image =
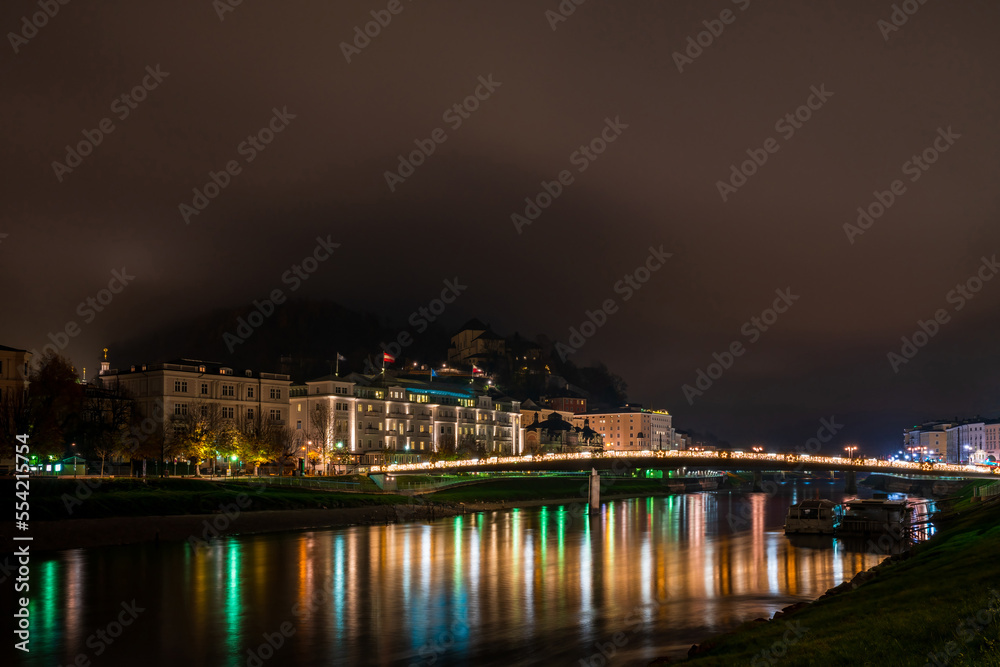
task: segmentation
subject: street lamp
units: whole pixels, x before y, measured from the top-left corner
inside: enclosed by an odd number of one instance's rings
[[[859,448],[855,445],[849,445],[844,448],[845,450],[849,452],[849,457],[852,461],[853,459],[853,453]]]

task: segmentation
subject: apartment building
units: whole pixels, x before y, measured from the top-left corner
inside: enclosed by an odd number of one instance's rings
[[[119,385],[125,388],[135,399],[142,414],[155,417],[162,411],[162,429],[166,428],[172,418],[183,418],[195,410],[205,414],[216,408],[218,416],[224,419],[267,418],[283,425],[288,421],[290,379],[288,375],[248,370],[236,370],[218,363],[187,359],[180,359],[163,363],[132,366],[126,370],[110,369],[107,361],[103,361],[99,381],[103,387],[109,389]]]
[[[603,436],[605,450],[635,451],[646,450],[671,450],[676,437],[672,425],[672,416],[666,411],[645,409],[634,405],[626,405],[614,411],[593,411],[576,417],[579,419],[584,416],[589,420],[590,427]]]

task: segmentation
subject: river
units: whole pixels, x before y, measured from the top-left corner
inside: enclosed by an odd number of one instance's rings
[[[31,666],[84,665],[260,666],[265,665],[604,665],[643,665],[659,655],[681,655],[694,643],[756,617],[766,617],[796,601],[809,600],[884,559],[883,550],[830,537],[790,540],[780,530],[788,504],[806,497],[842,498],[831,482],[783,484],[775,495],[716,492],[606,502],[599,513],[589,516],[572,505],[485,512],[427,522],[251,535],[220,539],[203,548],[174,543],[68,550],[32,562],[32,652],[18,663]]]

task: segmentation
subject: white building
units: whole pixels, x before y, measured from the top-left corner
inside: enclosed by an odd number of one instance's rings
[[[985,423],[980,421],[961,424],[959,428],[959,449],[962,462],[981,463],[986,459],[987,455],[985,451]]]
[[[522,454],[523,436],[519,402],[506,399],[496,399],[463,383],[434,382],[353,374],[346,377],[327,376],[292,388],[290,403],[291,415],[289,423],[295,441],[305,448],[310,442],[333,455],[343,453],[353,455],[360,463],[370,465],[425,461],[433,454],[451,452],[462,448],[490,455]]]

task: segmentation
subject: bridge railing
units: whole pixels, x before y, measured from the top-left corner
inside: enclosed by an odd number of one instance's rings
[[[643,461],[672,459],[703,460],[707,463],[742,461],[753,463],[809,464],[841,470],[861,470],[882,469],[890,471],[920,473],[918,472],[951,473],[959,476],[970,473],[987,474],[1000,474],[997,468],[988,469],[970,464],[964,465],[924,462],[890,461],[871,458],[845,459],[841,457],[828,457],[805,454],[788,454],[755,452],[705,451],[641,451],[613,450],[604,452],[593,452],[494,457],[479,459],[371,466],[369,473],[384,473],[445,470],[470,467],[503,469],[552,462],[575,462],[584,463],[588,460],[627,459],[641,466]]]

